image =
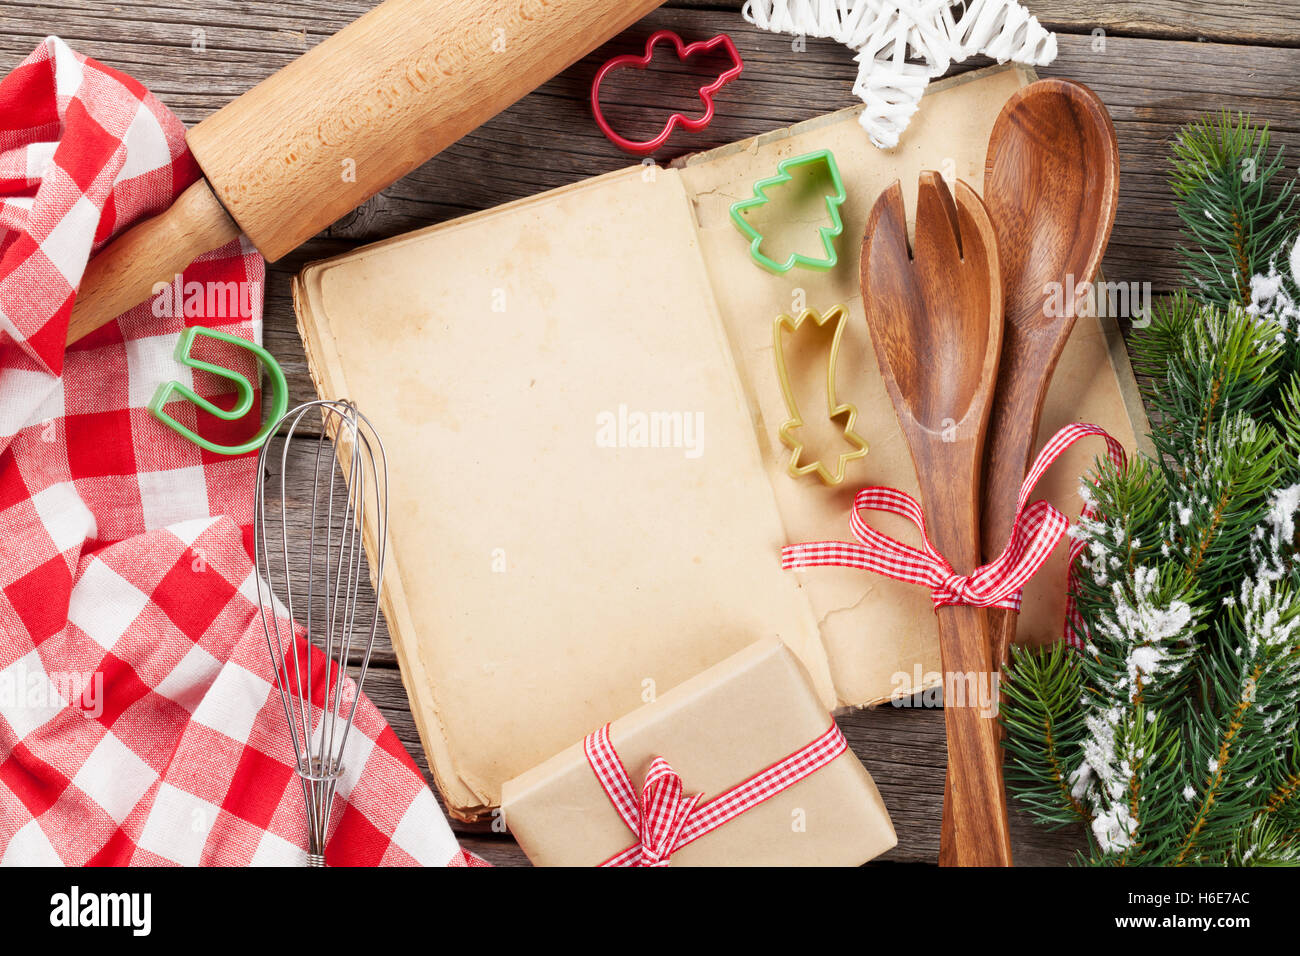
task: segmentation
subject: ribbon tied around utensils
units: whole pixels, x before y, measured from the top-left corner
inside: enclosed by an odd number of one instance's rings
[[[662,756],[653,757],[638,796],[626,769],[610,739],[608,724],[584,738],[584,751],[595,777],[628,829],[637,836],[637,842],[602,862],[601,867],[661,867],[669,865],[672,855],[685,846],[757,806],[830,763],[847,750],[847,742],[833,721],[827,730],[809,744],[705,803],[701,794],[685,794],[682,778]]]
[[[1045,563],[1070,526],[1065,516],[1045,499],[1027,503],[1042,476],[1069,447],[1085,437],[1096,436],[1106,441],[1108,458],[1119,469],[1127,463],[1123,447],[1101,427],[1078,422],[1060,429],[1040,452],[1021,487],[1009,542],[999,556],[968,575],[959,575],[928,539],[922,507],[912,496],[892,488],[868,487],[857,493],[849,523],[855,542],[822,541],[785,546],[782,550],[782,567],[787,570],[811,567],[838,566],[867,570],[904,582],[929,587],[935,608],[958,605],[1019,610],[1024,586]],[[921,533],[922,548],[913,548],[873,529],[862,516],[867,510],[891,513],[911,521]],[[1080,623],[1074,603],[1075,561],[1086,545],[1077,537],[1071,544],[1069,557],[1070,585],[1066,611],[1066,638],[1074,636],[1070,625]],[[1089,504],[1082,510],[1082,519],[1094,516]]]

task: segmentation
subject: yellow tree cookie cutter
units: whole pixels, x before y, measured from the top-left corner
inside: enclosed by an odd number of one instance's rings
[[[836,380],[839,352],[848,312],[845,306],[839,305],[822,314],[809,307],[796,318],[782,313],[774,322],[774,347],[780,384],[789,419],[780,426],[779,433],[783,444],[792,451],[787,470],[794,479],[814,472],[827,486],[836,486],[844,482],[846,467],[850,461],[864,457],[869,450],[866,441],[854,431],[858,409],[850,403],[840,403],[837,398]],[[843,438],[854,449],[840,455],[833,474],[820,459],[801,465],[805,445],[794,437],[793,431],[805,425],[792,388],[786,360],[782,329],[789,329],[792,337],[808,319],[819,327],[834,322],[834,331],[827,364],[826,393],[828,418],[843,427]]]

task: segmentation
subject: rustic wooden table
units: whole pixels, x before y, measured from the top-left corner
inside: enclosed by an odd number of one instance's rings
[[[678,138],[679,153],[719,145],[850,105],[855,65],[842,46],[810,40],[805,51],[792,56],[789,39],[758,32],[740,19],[737,0],[671,0],[659,10],[269,269],[264,341],[286,369],[295,401],[314,397],[289,298],[290,277],[306,262],[342,252],[356,245],[479,210],[627,165],[630,160],[599,135],[585,101],[596,66],[611,55],[637,50],[648,32],[668,26],[690,39],[731,32],[746,59],[745,80],[719,97],[717,119],[704,133]],[[1147,0],[1027,0],[1029,9],[1060,35],[1060,57],[1041,73],[1085,81],[1105,99],[1119,132],[1123,180],[1118,220],[1104,268],[1110,280],[1153,283],[1156,293],[1176,288],[1178,227],[1166,181],[1166,148],[1180,125],[1209,110],[1243,110],[1270,124],[1295,164],[1300,146],[1300,0]],[[187,123],[196,122],[373,6],[374,0],[8,0],[0,8],[0,71],[8,72],[46,35],[56,33],[82,52],[141,80]],[[941,712],[884,708],[852,713],[839,720],[851,744],[878,782],[898,830],[899,844],[886,861],[935,863],[945,755]],[[421,768],[426,765],[386,634],[367,688]],[[1019,818],[1012,822],[1018,863],[1068,863],[1078,837],[1048,833]],[[508,836],[468,827],[460,832],[465,845],[498,866],[527,863]],[[645,102],[662,109],[689,109],[693,93],[688,78],[669,75],[644,88]]]

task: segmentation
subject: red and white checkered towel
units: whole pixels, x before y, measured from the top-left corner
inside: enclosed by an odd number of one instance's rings
[[[187,325],[215,326],[248,339],[259,338],[264,262],[243,240],[203,256],[183,273],[181,309],[145,303],[65,351],[66,328],[75,290],[91,253],[128,225],[162,210],[200,174],[185,147],[183,125],[138,83],[49,39],[0,83],[0,863],[129,864],[304,864],[306,812],[257,608],[249,538],[255,457],[228,458],[204,452],[158,424],[145,407],[159,383],[175,378],[215,401],[233,401],[225,381],[180,366],[172,356],[179,333]],[[369,700],[358,708],[327,857],[334,864],[469,864],[414,764]],[[248,437],[257,422],[226,424],[179,401],[169,411],[214,440]],[[243,294],[232,314],[230,299],[189,296],[218,282]],[[257,381],[251,357],[231,348],[221,362]]]

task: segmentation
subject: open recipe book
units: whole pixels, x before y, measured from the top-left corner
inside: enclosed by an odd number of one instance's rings
[[[638,166],[379,243],[307,267],[295,283],[295,301],[313,375],[322,396],[352,398],[372,420],[388,448],[391,519],[383,604],[417,724],[438,783],[453,814],[469,819],[498,804],[502,783],[762,637],[777,637],[799,655],[827,708],[877,703],[937,683],[940,661],[930,596],[922,589],[841,567],[783,573],[779,553],[784,543],[848,538],[848,513],[857,488],[882,484],[918,494],[914,470],[868,341],[858,277],[858,257],[868,212],[881,190],[898,178],[912,209],[919,172],[934,168],[981,188],[987,138],[1003,102],[1033,75],[1005,67],[934,85],[897,149],[883,153],[869,143],[851,109],[690,158],[675,169]],[[774,359],[773,321],[806,306],[825,312],[840,303],[850,310],[839,353],[837,393],[859,409],[855,430],[871,447],[837,488],[786,473],[791,453],[777,435],[788,415]],[[727,212],[782,160],[820,149],[834,152],[846,189],[837,268],[775,275],[758,269]],[[1114,321],[1081,317],[1053,381],[1042,422],[1043,439],[1071,420],[1100,424],[1131,450],[1146,424]],[[1065,543],[1026,591],[1020,637],[1048,640],[1063,627]],[[1079,512],[1078,482],[1102,448],[1083,443],[1067,452],[1038,489],[1069,516]],[[914,542],[900,523],[873,515],[882,531]],[[815,203],[802,225],[816,236]]]

